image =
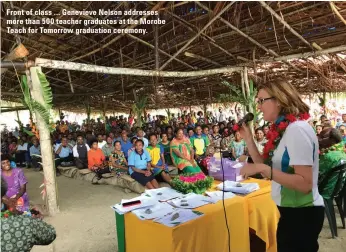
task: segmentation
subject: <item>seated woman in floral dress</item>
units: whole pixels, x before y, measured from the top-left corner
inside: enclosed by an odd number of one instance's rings
[[[115,171],[118,176],[129,173],[128,172],[128,164],[123,151],[121,149],[121,142],[119,141],[115,141],[114,144],[114,152],[110,155],[109,159],[110,163],[110,169],[111,171]]]
[[[175,138],[171,141],[170,148],[171,146],[171,154],[172,160],[174,165],[178,168],[179,172],[188,173],[197,173],[201,172],[201,170],[194,159],[194,150],[189,139],[184,136],[183,128],[182,130],[181,128],[177,130]]]
[[[2,201],[11,209],[15,210],[22,212],[29,210],[29,200],[28,196],[26,192],[26,185],[28,182],[22,170],[18,168],[11,168],[10,163],[10,159],[9,155],[1,155],[1,175],[7,184],[7,191],[6,196],[2,197]]]

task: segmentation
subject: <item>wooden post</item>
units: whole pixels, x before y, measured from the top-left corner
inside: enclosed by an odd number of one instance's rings
[[[253,109],[253,105],[254,101],[250,100],[250,89],[248,77],[248,71],[247,67],[244,67],[244,71],[243,72],[245,88],[247,92],[247,98],[249,102],[248,107],[248,112],[253,113],[254,113]],[[254,123],[252,120],[249,124],[250,129],[252,133],[253,135],[254,133]]]
[[[42,163],[44,174],[45,185],[46,193],[46,198],[49,215],[53,216],[59,212],[58,202],[57,197],[57,190],[55,178],[56,174],[51,140],[50,132],[48,126],[44,120],[38,112],[34,111],[35,112],[37,128],[38,128],[40,136],[40,141],[41,151]],[[27,76],[28,80],[33,85],[29,85],[31,92],[32,98],[38,102],[44,105],[44,100],[41,85],[38,77],[37,70],[41,73],[41,67],[30,67],[30,76]]]
[[[244,71],[242,71],[240,72],[241,76],[241,81],[242,93],[245,100],[247,98],[246,93],[245,87],[244,76]],[[244,115],[246,113],[245,104],[243,104],[243,111]]]

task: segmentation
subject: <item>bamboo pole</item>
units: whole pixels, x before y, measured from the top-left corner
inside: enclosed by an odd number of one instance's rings
[[[248,112],[253,113],[254,113],[253,106],[253,102],[255,101],[250,100],[250,89],[248,75],[248,71],[247,67],[244,67],[243,75],[244,79],[245,88],[247,91],[247,98],[249,101],[248,108],[249,108]],[[254,122],[252,121],[250,121],[249,126],[252,133],[254,136]]]
[[[53,216],[59,212],[56,187],[55,175],[54,160],[50,132],[48,127],[39,113],[35,110],[35,115],[37,119],[37,127],[39,131],[40,136],[40,140],[42,163],[44,173],[45,187],[47,200],[47,204],[49,215]],[[41,72],[41,67],[30,67],[30,74],[27,81],[32,83],[31,94],[33,99],[42,104],[44,104],[44,100],[41,85],[38,76],[37,71]]]
[[[245,100],[247,98],[246,93],[244,78],[244,71],[241,71],[240,73],[241,77],[241,81],[242,93]],[[243,107],[243,111],[244,115],[246,113],[245,104],[241,107]]]
[[[215,69],[204,70],[196,71],[183,72],[173,71],[145,70],[140,69],[124,68],[119,68],[100,66],[71,62],[51,60],[50,59],[36,58],[35,62],[36,66],[39,66],[49,68],[80,71],[119,75],[121,74],[126,75],[145,76],[176,77],[181,77],[179,78],[189,77],[206,76],[225,73],[237,72],[242,70],[242,67],[226,67]]]
[[[310,52],[293,54],[284,56],[274,57],[262,60],[260,60],[258,61],[262,63],[265,62],[272,62],[288,60],[295,59],[306,58],[311,57],[315,57],[328,54],[331,53],[335,53],[339,52],[346,51],[346,45],[341,45],[343,46],[334,47],[326,49]]]
[[[154,49],[155,59],[155,70],[159,70],[160,66],[159,55],[159,26],[154,24],[153,26],[154,32],[154,41],[155,45]],[[157,76],[156,76],[153,84],[154,88],[154,95],[155,95],[154,99],[154,103],[156,103],[158,101],[157,92],[157,88],[158,82],[159,80]]]
[[[335,4],[333,4],[335,3],[331,1],[330,4],[330,6],[332,10],[345,25],[346,25],[346,21],[340,13],[337,8]]]
[[[168,13],[174,18],[181,24],[186,27],[191,31],[195,33],[197,33],[199,29],[199,28],[188,22],[177,15],[170,11],[166,10],[167,14]],[[216,41],[205,33],[201,33],[203,39],[207,41],[215,47],[219,49],[225,53],[229,56],[234,59],[235,57],[235,56],[222,47],[216,43],[214,42]],[[198,2],[195,3],[198,4]]]
[[[107,48],[112,44],[121,38],[126,34],[124,33],[122,33],[118,35],[110,41],[94,50],[83,55],[70,59],[70,61],[74,61],[79,59],[84,58],[90,55],[92,55],[99,51],[100,51],[105,48]],[[162,5],[166,2],[158,2],[152,9],[151,7],[151,11],[155,11],[162,7]],[[135,28],[138,24],[133,24],[125,28],[130,29],[131,29]],[[146,16],[142,16],[141,18],[146,18],[150,15],[144,15]]]
[[[194,54],[189,52],[185,52],[184,55],[188,57],[199,59],[206,62],[210,63],[219,67],[221,67],[221,64],[218,63],[214,61],[199,55]]]
[[[215,21],[226,11],[236,2],[231,2],[226,6],[216,15],[201,29],[198,33],[194,36],[183,46],[168,60],[160,67],[160,70],[162,70],[174,59],[183,51],[198,37]]]
[[[153,49],[155,48],[155,46],[135,36],[131,34],[125,34],[129,37],[149,47]],[[192,69],[194,69],[196,68],[183,61],[179,59],[175,58],[174,60]],[[168,57],[172,57],[173,56],[164,51],[159,48],[158,47],[158,51],[164,55]]]
[[[298,38],[312,49],[314,49],[310,43],[306,40],[297,32],[281,17],[267,4],[263,1],[259,1],[262,6],[266,9],[282,24],[293,34]]]
[[[72,94],[73,92],[74,94],[74,90],[71,77],[70,72],[71,71],[67,71],[69,82]]]
[[[271,55],[275,57],[277,57],[279,56],[276,52],[272,50],[267,48],[248,35],[246,34],[226,20],[221,17],[219,19],[226,25],[236,32],[240,35],[247,39],[255,45],[259,47]],[[199,2],[196,2],[197,5],[210,12],[212,12],[213,11],[206,6]],[[301,70],[289,62],[285,61],[284,62],[294,68],[296,70],[301,71],[303,70]],[[240,56],[236,57],[244,61],[251,61],[247,59]]]

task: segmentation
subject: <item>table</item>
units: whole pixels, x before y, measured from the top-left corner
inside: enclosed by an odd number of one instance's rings
[[[159,224],[149,220],[143,221],[138,219],[134,214],[130,213],[123,215],[116,214],[118,241],[118,246],[119,252],[137,252],[141,251],[160,252],[204,252],[217,251],[219,252],[228,251],[228,240],[222,201],[217,203],[203,206],[195,209],[205,214],[201,217],[196,219],[172,228]],[[257,182],[260,186],[260,190],[246,196],[237,196],[231,199],[225,200],[225,204],[228,222],[230,230],[231,252],[245,252],[250,251],[249,234],[249,228],[253,229],[258,237],[266,243],[267,251],[276,251],[276,241],[275,236],[278,217],[278,212],[276,207],[270,196],[271,187],[269,182],[260,180],[251,179],[245,182]]]
[[[276,234],[277,224],[279,220],[280,215],[276,205],[271,197],[271,185],[269,181],[266,180],[250,179],[243,182],[254,182],[258,183],[261,189],[245,196],[247,202],[249,218],[249,227],[256,232],[257,236],[266,243],[267,252],[277,252],[276,243]]]

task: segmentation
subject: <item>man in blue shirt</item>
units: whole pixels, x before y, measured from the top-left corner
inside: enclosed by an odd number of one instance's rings
[[[41,162],[41,152],[39,142],[37,138],[36,137],[33,141],[33,146],[30,147],[29,151],[33,167],[42,169],[42,166],[38,163]]]
[[[149,143],[147,138],[144,137],[144,131],[142,129],[138,129],[137,134],[137,138],[142,140],[144,143],[144,148],[147,148]]]
[[[120,142],[121,144],[121,149],[124,153],[126,159],[128,159],[128,151],[132,146],[132,144],[130,140],[127,135],[127,131],[125,130],[123,130],[121,134]]]
[[[56,169],[59,165],[69,166],[72,166],[73,164],[73,148],[72,146],[68,144],[67,139],[66,137],[63,137],[61,141],[61,144],[57,144],[55,148],[55,157],[56,155],[55,165]],[[57,169],[57,173],[58,175],[58,171]]]

